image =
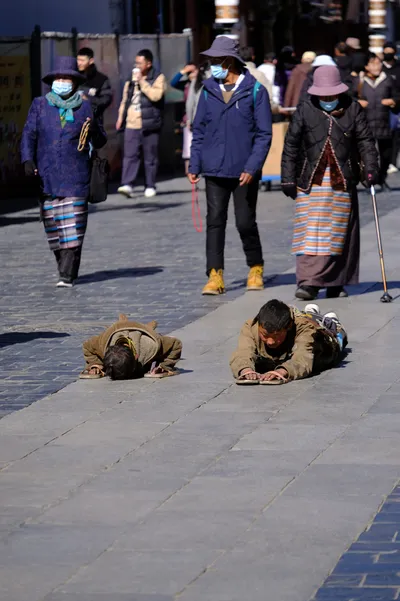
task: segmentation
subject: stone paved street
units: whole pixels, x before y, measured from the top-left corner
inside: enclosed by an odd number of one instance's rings
[[[55,274],[38,227],[26,213],[4,217],[19,221],[2,229],[3,330],[1,355],[4,392],[4,412],[12,411],[0,420],[0,567],[1,601],[395,601],[400,598],[400,495],[399,342],[400,330],[400,210],[396,192],[379,196],[386,261],[394,303],[380,304],[381,287],[374,226],[368,196],[363,194],[362,264],[360,285],[352,288],[348,299],[318,300],[322,310],[335,309],[349,332],[350,352],[340,366],[319,376],[277,387],[238,387],[233,383],[228,364],[241,324],[272,296],[292,303],[294,289],[289,246],[292,203],[277,193],[260,197],[260,219],[269,275],[278,274],[263,293],[242,293],[246,270],[233,226],[229,230],[227,271],[230,290],[224,299],[204,299],[198,294],[203,282],[203,238],[191,229],[189,194],[161,195],[154,210],[115,199],[92,215],[84,258],[81,284],[71,291],[54,290]],[[113,319],[119,308],[142,319],[158,318],[162,329],[181,337],[184,349],[181,376],[161,381],[73,381],[81,366],[80,345],[85,336]],[[182,180],[161,185],[183,190]]]
[[[204,280],[204,234],[196,233],[191,222],[190,187],[185,179],[161,182],[157,198],[149,202],[138,196],[134,201],[112,195],[104,205],[91,209],[79,283],[74,290],[55,290],[56,274],[55,263],[48,249],[36,209],[2,215],[0,219],[1,236],[0,245],[2,260],[0,268],[2,291],[0,306],[2,329],[0,336],[0,416],[21,408],[73,381],[82,367],[81,344],[85,338],[113,321],[120,310],[144,321],[157,318],[160,331],[166,333],[206,314],[221,304],[243,294],[247,271],[238,235],[231,219],[227,234],[226,274],[228,292],[223,299],[203,298],[200,293]],[[259,223],[265,255],[266,275],[270,277],[283,272],[293,264],[290,252],[292,202],[278,191],[260,194],[259,209]],[[398,205],[397,193],[379,195],[382,216]],[[371,204],[366,193],[361,192],[362,222],[367,224],[372,218]],[[205,218],[204,196],[202,192],[202,213]],[[396,175],[392,182],[400,181]]]

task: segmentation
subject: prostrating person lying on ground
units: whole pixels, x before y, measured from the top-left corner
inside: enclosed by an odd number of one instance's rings
[[[256,317],[245,322],[240,334],[237,348],[231,358],[230,365],[237,384],[282,384],[292,380],[305,378],[337,365],[343,355],[343,350],[347,343],[347,336],[336,314],[332,312],[322,315],[317,304],[308,304],[303,312],[276,299],[268,302],[262,307]]]
[[[156,332],[157,322],[155,321],[145,325],[134,321],[129,321],[126,315],[120,313],[119,320],[108,328],[101,334],[88,339],[83,345],[83,351],[86,363],[85,369],[80,375],[80,379],[96,379],[107,376],[114,380],[120,380],[144,377],[161,378],[176,375],[180,372],[174,368],[181,356],[182,344],[178,338],[160,335]]]

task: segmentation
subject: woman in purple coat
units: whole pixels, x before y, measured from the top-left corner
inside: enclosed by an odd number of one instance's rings
[[[21,153],[26,176],[40,176],[42,189],[41,206],[45,230],[50,247],[54,253],[58,265],[59,275],[58,287],[72,287],[78,275],[82,246],[87,224],[89,186],[91,169],[90,162],[90,141],[94,148],[101,148],[106,142],[106,137],[103,131],[93,118],[90,102],[83,99],[77,90],[84,78],[78,71],[75,58],[69,57],[58,57],[55,69],[43,78],[43,82],[51,86],[51,91],[46,95],[33,100],[23,132],[21,144]],[[87,138],[80,140],[83,126],[87,123],[90,129]]]

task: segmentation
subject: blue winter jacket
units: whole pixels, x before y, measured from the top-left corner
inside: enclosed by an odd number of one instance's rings
[[[38,97],[33,100],[22,134],[21,147],[21,154],[22,162],[30,160],[35,162],[43,185],[43,193],[57,197],[87,197],[89,193],[89,186],[91,170],[89,156],[89,139],[83,151],[78,151],[78,145],[82,126],[88,117],[92,119],[92,124],[96,134],[91,136],[93,146],[98,148],[106,143],[106,138],[101,126],[94,121],[90,101],[84,101],[80,107],[74,110],[74,123],[67,122],[62,128],[58,107],[50,106],[45,97]]]
[[[204,81],[204,89],[200,98],[193,126],[193,137],[189,173],[215,177],[238,178],[243,171],[254,176],[261,170],[271,146],[272,134],[271,109],[268,93],[263,86],[256,86],[256,79],[246,70],[244,78],[228,103],[224,101],[218,80],[211,78]]]

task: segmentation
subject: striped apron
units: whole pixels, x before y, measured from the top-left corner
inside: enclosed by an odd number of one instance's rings
[[[342,255],[345,244],[351,211],[351,195],[345,191],[332,189],[330,169],[329,164],[324,173],[322,185],[313,184],[310,193],[306,194],[299,191],[296,200],[296,205],[292,251],[293,255],[334,256]]]
[[[43,207],[43,218],[45,231],[50,248],[52,251],[69,249],[78,247],[82,245],[84,236],[86,231],[88,214],[88,206],[85,198],[73,197],[65,197],[45,200]]]

